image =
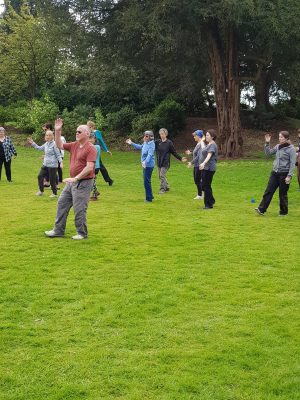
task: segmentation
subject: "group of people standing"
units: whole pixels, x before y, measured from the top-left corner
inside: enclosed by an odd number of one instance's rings
[[[63,121],[58,118],[55,122],[55,135],[48,125],[44,124],[45,136],[45,143],[39,147],[32,139],[28,139],[29,144],[38,150],[44,151],[43,165],[38,176],[39,195],[43,194],[45,182],[49,179],[53,197],[57,197],[57,178],[62,181],[62,173],[57,177],[58,168],[63,169],[63,150],[70,152],[70,177],[64,179],[65,185],[57,204],[57,211],[55,223],[53,229],[45,232],[46,236],[51,238],[64,236],[67,218],[71,207],[73,207],[75,216],[75,223],[77,234],[71,238],[78,240],[87,238],[88,234],[86,218],[86,213],[91,192],[95,198],[99,195],[95,178],[100,170],[107,184],[112,185],[113,181],[101,161],[101,147],[107,152],[111,154],[102,138],[101,132],[95,129],[95,124],[91,120],[85,125],[80,125],[76,131],[76,141],[67,143],[62,135]],[[289,134],[286,130],[279,133],[279,142],[274,148],[270,147],[271,135],[265,135],[265,154],[270,155],[275,154],[272,172],[260,205],[255,209],[260,216],[265,214],[275,192],[279,187],[280,211],[279,216],[288,215],[288,199],[287,195],[295,164],[298,165],[298,182],[300,191],[300,128],[298,134],[298,147],[296,151],[290,140]],[[141,164],[143,172],[146,202],[151,203],[154,198],[152,190],[151,179],[155,163],[155,153],[160,183],[159,195],[170,191],[167,175],[170,165],[170,155],[184,163],[188,161],[186,157],[182,157],[177,153],[171,140],[168,139],[168,131],[163,127],[159,132],[160,139],[155,141],[153,131],[145,131],[142,145],[135,143],[129,138],[125,142],[141,152]],[[192,159],[187,165],[193,168],[194,181],[197,188],[196,200],[202,199],[204,194],[204,209],[213,209],[215,202],[212,189],[212,183],[216,168],[218,157],[218,149],[215,130],[209,129],[205,134],[200,130],[194,130],[193,135],[196,145],[193,151],[187,150],[185,155],[192,155]],[[5,129],[0,126],[0,178],[3,163],[6,171],[7,180],[11,183],[11,157],[18,155],[11,140],[6,134]]]
[[[143,168],[143,173],[145,193],[145,202],[151,203],[154,198],[152,190],[151,179],[152,174],[155,164],[155,152],[160,183],[159,194],[164,194],[170,190],[169,184],[167,180],[167,173],[170,167],[170,155],[172,154],[175,158],[184,163],[187,161],[187,157],[182,157],[176,152],[173,142],[168,139],[168,130],[162,127],[159,131],[160,139],[155,141],[153,131],[144,131],[143,144],[134,143],[130,138],[125,141],[135,149],[141,151],[141,164]],[[213,208],[215,201],[212,190],[212,182],[216,167],[218,155],[218,148],[216,142],[216,134],[215,130],[211,129],[204,135],[202,130],[196,130],[193,134],[194,139],[197,143],[193,151],[187,149],[186,154],[188,155],[192,154],[193,158],[188,164],[189,167],[194,166],[194,179],[197,189],[197,194],[195,199],[202,199],[202,191],[204,194],[204,209],[209,209]]]

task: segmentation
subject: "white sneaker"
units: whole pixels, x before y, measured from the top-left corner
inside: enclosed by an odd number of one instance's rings
[[[194,200],[202,200],[203,198],[203,196],[200,196],[198,195],[194,197]]]
[[[44,232],[46,236],[51,238],[58,237],[62,237],[65,235],[58,234],[53,230],[49,230],[51,231],[46,231]]]
[[[42,196],[44,193],[40,191],[39,190],[36,194],[36,196]]]
[[[82,240],[87,238],[79,234],[76,235],[72,236],[72,239],[77,240]]]
[[[57,198],[57,195],[52,193],[49,197],[52,198]]]

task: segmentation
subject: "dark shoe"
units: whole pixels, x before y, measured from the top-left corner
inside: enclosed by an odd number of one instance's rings
[[[255,210],[259,215],[264,216],[264,212],[262,212],[259,208],[255,208]]]
[[[288,215],[289,214],[281,214],[280,212],[279,217],[284,217]]]
[[[111,180],[108,182],[109,186],[112,186],[114,181],[112,180]]]
[[[202,208],[205,210],[212,209],[213,209],[212,205],[211,207],[206,206]]]

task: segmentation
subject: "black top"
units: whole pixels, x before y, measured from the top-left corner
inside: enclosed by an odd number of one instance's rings
[[[157,165],[160,169],[162,167],[169,168],[170,164],[170,154],[173,154],[174,157],[181,161],[182,157],[177,153],[171,140],[167,139],[166,141],[159,140],[155,141],[156,155],[157,161]]]
[[[0,141],[0,158],[1,160],[5,160],[5,155],[4,151],[3,142]]]

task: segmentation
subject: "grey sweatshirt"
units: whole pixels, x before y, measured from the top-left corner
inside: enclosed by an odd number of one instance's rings
[[[195,168],[198,168],[199,166],[199,160],[201,159],[202,151],[201,143],[197,143],[193,151],[192,157],[193,155],[192,161],[191,159],[191,164],[194,165]]]
[[[43,165],[50,168],[57,168],[58,166],[58,162],[61,163],[62,159],[61,154],[54,141],[46,142],[41,146],[38,146],[34,141],[31,146],[36,149],[42,151],[44,151],[45,155],[43,162]]]
[[[296,152],[294,146],[290,144],[290,145],[283,147],[279,149],[279,144],[272,148],[270,148],[270,144],[269,143],[265,143],[265,154],[268,155],[276,154],[276,157],[273,163],[273,171],[276,172],[288,172],[288,176],[292,177],[293,175],[293,171],[295,166],[296,158]]]

